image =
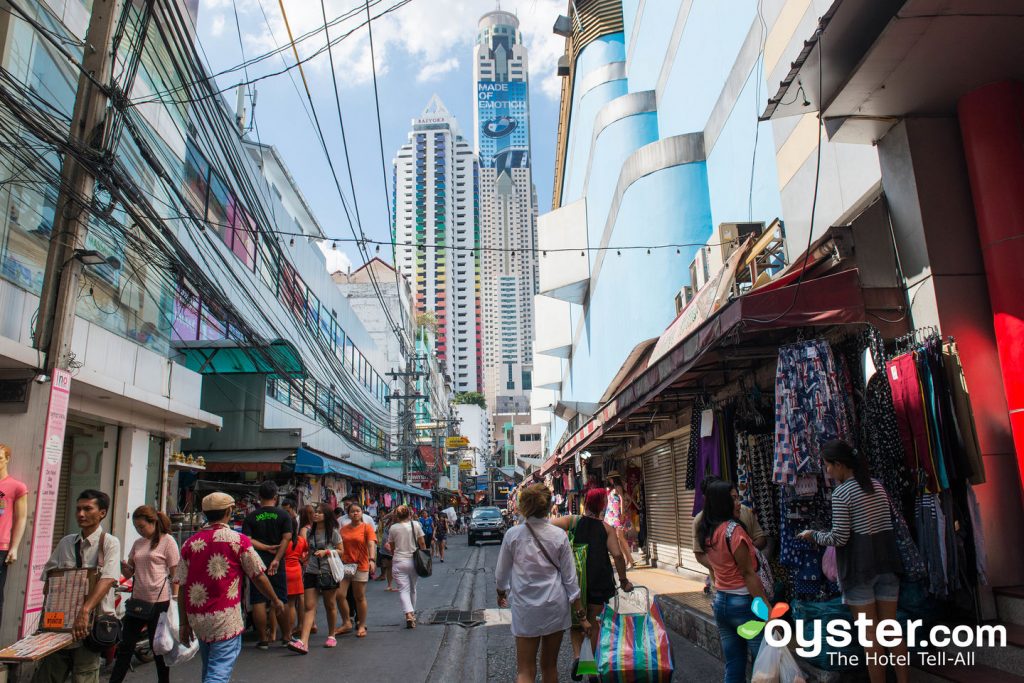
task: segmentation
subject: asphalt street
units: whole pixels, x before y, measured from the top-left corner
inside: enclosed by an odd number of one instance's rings
[[[397,594],[384,591],[384,582],[371,582],[368,590],[369,608],[369,633],[361,640],[350,634],[339,638],[336,649],[323,648],[326,626],[322,608],[318,615],[320,636],[313,636],[309,655],[296,655],[277,645],[268,651],[257,650],[254,639],[247,637],[233,677],[234,683],[266,683],[270,681],[351,681],[408,683],[462,681],[515,681],[515,643],[508,624],[509,612],[496,607],[494,572],[499,547],[497,543],[469,548],[465,536],[449,536],[450,550],[443,565],[435,559],[434,575],[418,583],[418,629],[406,630]],[[721,681],[721,662],[672,634],[676,670],[675,681]],[[199,657],[172,670],[172,681],[201,681]],[[127,677],[130,683],[156,682],[154,666],[144,665]],[[570,681],[571,649],[566,635],[560,659],[561,680]],[[463,617],[469,625],[429,623],[443,610],[457,610],[466,614],[448,614],[453,621]]]

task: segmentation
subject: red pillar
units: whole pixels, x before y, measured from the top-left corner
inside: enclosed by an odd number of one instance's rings
[[[982,87],[963,96],[958,103],[958,111],[993,316],[995,333],[1015,447],[1019,473],[1024,487],[1024,84],[1016,81],[1006,81]]]

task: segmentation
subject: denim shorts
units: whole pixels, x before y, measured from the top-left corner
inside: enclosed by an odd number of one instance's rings
[[[858,606],[870,604],[879,600],[893,602],[898,600],[900,584],[899,577],[893,573],[883,573],[866,582],[843,587],[843,604]]]

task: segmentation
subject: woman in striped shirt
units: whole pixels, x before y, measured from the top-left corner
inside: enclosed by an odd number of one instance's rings
[[[887,493],[879,482],[869,475],[866,463],[848,443],[839,439],[825,443],[821,454],[828,476],[838,484],[832,491],[833,528],[829,531],[802,531],[797,538],[828,546],[835,546],[839,580],[845,601],[855,618],[862,613],[871,621],[867,634],[873,645],[865,651],[875,655],[885,654],[875,638],[875,628],[881,620],[896,619],[900,575],[902,571],[892,520],[891,506]],[[870,679],[873,683],[884,683],[886,676],[884,663],[868,664]],[[908,681],[909,670],[906,665],[896,665],[897,680],[901,683]],[[906,643],[901,641],[898,646],[889,648],[893,655],[906,657]],[[879,662],[876,655],[869,662]]]

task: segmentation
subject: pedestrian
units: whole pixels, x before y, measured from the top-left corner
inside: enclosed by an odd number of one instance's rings
[[[184,543],[178,568],[179,589],[178,602],[180,617],[180,642],[188,646],[194,638],[198,639],[202,659],[202,683],[227,683],[231,678],[235,663],[240,653],[245,622],[240,608],[243,576],[248,577],[253,587],[268,599],[274,611],[283,620],[284,607],[265,573],[265,568],[249,537],[228,527],[235,504],[233,497],[221,492],[215,492],[203,497],[201,506],[208,523]]]
[[[583,516],[569,515],[552,520],[551,524],[572,533],[573,543],[587,546],[587,555],[584,585],[587,589],[581,599],[587,606],[587,617],[591,626],[588,634],[581,629],[574,629],[570,631],[575,659],[571,673],[573,680],[581,680],[576,671],[584,637],[589,636],[592,647],[599,643],[599,624],[598,617],[608,603],[616,594],[616,584],[613,576],[612,561],[618,574],[620,587],[625,592],[630,592],[634,589],[627,575],[626,563],[614,529],[601,519],[607,505],[608,497],[606,489],[594,488],[587,492],[584,501],[584,512]]]
[[[83,643],[89,635],[93,616],[111,616],[115,613],[113,590],[119,580],[121,551],[119,539],[103,531],[101,523],[109,511],[110,499],[106,493],[91,488],[81,492],[76,502],[76,518],[80,531],[62,538],[44,566],[42,578],[45,582],[52,571],[80,568],[96,568],[98,578],[74,618],[72,632],[76,642],[70,646],[47,655],[38,663],[32,678],[32,683],[62,683],[70,678],[76,683],[99,683],[100,654]]]
[[[258,489],[260,507],[249,513],[243,521],[242,533],[250,537],[253,545],[266,567],[266,575],[274,589],[276,597],[283,603],[289,602],[286,570],[284,566],[284,557],[294,532],[292,518],[289,513],[277,505],[278,487],[273,480],[265,480]],[[267,600],[257,590],[250,594],[254,627],[258,638],[257,649],[266,650],[274,639],[277,625],[267,611]],[[280,624],[283,640],[288,641],[293,626],[288,620],[288,612],[284,612],[285,621]]]
[[[756,548],[763,551],[768,547],[769,538],[760,525],[755,513],[750,507],[740,504],[738,518],[747,532]],[[692,521],[692,532],[693,540],[692,547],[696,560],[709,570],[708,586],[713,585],[714,577],[714,571],[698,541],[698,530],[704,515],[702,510]],[[718,476],[706,476],[701,483],[701,491],[705,495],[708,486],[715,481],[721,480]],[[741,502],[737,486],[732,482],[731,495],[734,501]],[[705,592],[709,592],[706,587]]]
[[[180,556],[178,545],[169,533],[170,521],[166,515],[147,505],[137,507],[132,516],[133,523],[140,537],[133,545],[127,561],[121,563],[121,574],[133,580],[131,597],[122,620],[122,637],[109,683],[121,683],[128,672],[135,647],[143,628],[145,627],[151,649],[160,614],[167,612],[171,599],[177,600],[178,591],[177,572]],[[156,655],[155,660],[158,683],[169,683],[169,669],[162,656]],[[138,607],[139,613],[134,615],[130,607]]]
[[[308,654],[311,633],[316,619],[317,598],[320,597],[326,610],[328,630],[324,647],[333,648],[338,644],[335,637],[337,614],[336,596],[339,583],[334,578],[330,569],[328,557],[333,552],[342,553],[343,545],[334,511],[327,504],[321,504],[315,507],[308,508],[305,514],[312,523],[309,527],[303,529],[309,548],[310,555],[303,575],[305,614],[301,638],[290,642],[288,648],[300,654]]]
[[[388,545],[393,557],[392,566],[395,586],[398,590],[407,628],[416,628],[415,612],[417,575],[413,559],[413,554],[417,548],[426,550],[425,534],[420,523],[412,518],[412,511],[407,505],[400,505],[395,512],[395,523],[389,528]]]
[[[347,605],[349,615],[358,613],[353,586],[350,584],[346,590],[339,590],[336,595],[339,614],[345,614],[345,605]],[[350,508],[358,502],[358,498],[353,495],[349,495],[342,498],[342,508],[334,510],[338,517],[339,529],[343,528],[351,523],[349,512]],[[371,524],[375,524],[374,519],[363,511],[362,520]],[[340,627],[339,632],[334,635],[342,635]]]
[[[388,592],[396,591],[393,587],[393,574],[392,567],[393,557],[387,543],[385,542],[378,545],[378,565],[380,573],[377,579],[379,581],[386,580],[387,584],[385,590]],[[393,512],[386,512],[380,519],[377,531],[377,538],[386,540],[394,518]]]
[[[632,500],[625,492],[621,477],[616,470],[609,473],[608,504],[604,521],[614,528],[620,548],[626,557],[627,568],[632,568],[634,564],[629,544],[626,538],[625,532],[629,519],[626,504],[628,502],[632,503]]]
[[[884,649],[879,645],[875,632],[880,620],[896,620],[901,575],[903,571],[892,521],[892,506],[887,493],[879,481],[869,475],[866,462],[849,443],[841,440],[831,440],[822,447],[821,456],[825,463],[827,476],[839,484],[832,491],[832,529],[828,531],[803,530],[796,537],[822,545],[835,546],[839,582],[844,601],[857,621],[863,614],[869,621],[867,637],[873,645],[865,648],[871,683],[879,683],[886,680]],[[898,645],[888,648],[894,661],[897,681],[905,683],[909,677],[906,642],[901,640]]]
[[[751,606],[754,599],[759,597],[770,604],[758,574],[756,551],[748,532],[740,520],[740,500],[733,498],[731,482],[718,479],[707,486],[703,511],[704,516],[697,530],[699,545],[714,572],[716,594],[713,601],[713,611],[718,629],[725,666],[724,680],[728,683],[739,683],[745,681],[748,653],[756,654],[761,644],[762,633],[749,640],[738,634],[737,629],[751,618]]]
[[[434,555],[439,558],[440,563],[445,563],[446,542],[448,531],[448,517],[444,513],[438,512],[434,521]]]
[[[534,484],[523,489],[519,498],[519,509],[526,521],[506,532],[500,549],[495,572],[498,606],[504,608],[511,604],[511,632],[516,638],[517,664],[517,683],[534,683],[537,671],[537,654],[540,649],[541,675],[543,683],[558,682],[557,659],[564,631],[571,626],[570,603],[584,631],[591,628],[582,602],[572,550],[565,533],[551,524],[548,519],[551,503],[551,491],[543,484]]]
[[[434,520],[428,511],[425,508],[419,511],[419,524],[422,529],[424,536],[425,549],[432,552],[434,536]]]
[[[281,500],[281,506],[289,515],[292,521],[294,531],[293,540],[299,528],[299,512],[297,502],[295,498],[291,496],[287,496]]]
[[[342,559],[345,564],[356,564],[356,570],[354,574],[346,576],[341,583],[340,592],[347,592],[350,587],[354,596],[357,620],[357,638],[365,637],[367,632],[366,623],[367,608],[366,589],[370,574],[375,570],[377,538],[375,529],[372,523],[362,520],[362,507],[354,503],[347,511],[351,522],[340,530],[344,548]],[[352,614],[347,601],[341,603],[343,620],[338,633],[344,634],[353,631]]]
[[[294,624],[290,633],[282,633],[285,644],[298,638],[300,634],[305,615],[303,575],[305,566],[309,556],[309,548],[306,536],[297,531],[292,537],[287,546],[285,554],[285,573],[287,581],[287,597],[288,623]],[[297,523],[296,528],[300,528]]]

